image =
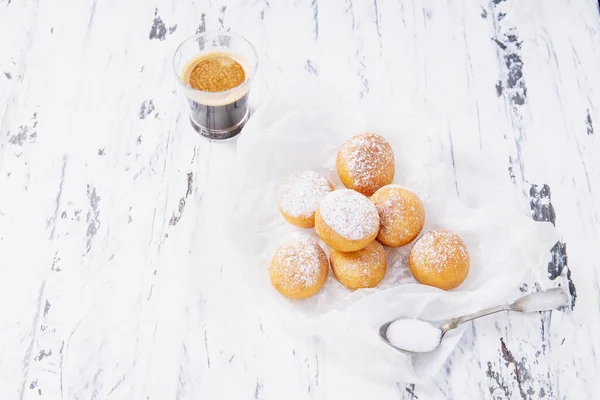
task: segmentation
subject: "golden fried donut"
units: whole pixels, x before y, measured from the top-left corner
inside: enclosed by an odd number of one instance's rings
[[[329,264],[326,254],[320,246],[315,238],[309,237],[305,237],[288,241],[277,249],[270,263],[270,276],[272,284],[279,293],[288,298],[293,299],[305,299],[315,294],[321,289],[325,282],[328,275]]]
[[[395,174],[395,164],[394,155],[391,146],[382,136],[375,134],[361,134],[348,139],[342,146],[338,152],[336,163],[338,173],[341,180],[345,187],[359,192],[366,196],[370,196],[378,189],[392,182]]]
[[[325,178],[316,172],[308,170],[294,173],[287,177],[281,188],[279,198],[279,208],[282,215],[290,224],[304,228],[310,228],[315,227],[314,216],[317,206],[325,195],[333,191],[334,189],[330,182]]]
[[[409,256],[409,265],[410,269],[417,281],[424,284],[446,290],[452,289],[460,285],[466,278],[469,271],[470,263],[469,254],[466,246],[459,236],[451,232],[439,229],[427,233],[420,238],[411,249]]]
[[[355,191],[347,189],[342,189],[330,193],[323,198],[315,214],[315,224],[316,232],[323,241],[332,248],[344,252],[361,250],[374,240],[379,230],[379,216],[375,207],[368,198]]]
[[[387,266],[386,255],[384,248],[376,239],[363,249],[353,252],[341,252],[334,249],[330,250],[330,261],[333,273],[340,282],[350,289],[368,288],[372,288],[378,285],[385,275]]]
[[[425,219],[425,212],[424,205],[416,194],[397,185],[388,185],[381,188],[371,196],[371,200],[377,209],[380,217],[380,222],[381,226],[377,238],[384,245],[390,247],[398,247],[406,245],[416,238],[421,231],[423,227]]]

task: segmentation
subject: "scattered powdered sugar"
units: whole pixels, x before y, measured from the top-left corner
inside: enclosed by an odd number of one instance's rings
[[[328,180],[316,172],[308,170],[294,173],[287,177],[282,186],[280,191],[279,202],[281,210],[287,214],[294,217],[305,217],[309,218],[313,216],[320,201],[329,193],[333,190],[332,186]]]
[[[415,244],[411,250],[411,256],[414,262],[418,264],[421,268],[439,273],[444,272],[458,272],[456,271],[443,271],[448,266],[450,261],[458,258],[458,261],[467,261],[469,257],[468,252],[464,243],[458,236],[451,232],[439,229],[435,229],[422,236]]]
[[[379,228],[379,216],[377,210],[368,198],[355,191],[348,189],[342,189],[330,193],[322,200],[319,210],[324,222],[338,234],[347,239],[352,240],[362,240],[376,234]]]
[[[283,277],[282,286],[287,289],[302,287],[310,287],[316,284],[321,273],[321,265],[323,261],[327,262],[327,256],[314,238],[310,237],[290,240],[284,244],[276,251],[275,256],[277,260],[277,272]]]
[[[389,342],[394,346],[401,349],[413,352],[423,353],[432,351],[439,346],[441,339],[441,330],[427,322],[417,319],[400,319],[391,323],[386,330],[386,336]]]
[[[347,160],[347,164],[349,175],[354,181],[356,189],[370,189],[370,194],[379,188],[372,186],[378,184],[374,178],[379,176],[383,173],[388,183],[393,180],[394,170],[394,156],[390,146],[386,140],[381,136],[376,134],[363,134],[352,137],[340,148],[341,156]]]
[[[387,267],[386,273],[382,283],[386,284],[391,287],[406,283],[409,281],[414,281],[414,278],[408,264],[408,259],[410,251],[410,246],[403,246],[405,247],[393,248],[385,248],[386,253]]]

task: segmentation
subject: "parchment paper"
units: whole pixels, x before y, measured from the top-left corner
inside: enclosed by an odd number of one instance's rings
[[[307,84],[280,91],[263,102],[244,129],[238,143],[238,178],[230,198],[232,212],[227,224],[228,236],[233,239],[243,277],[262,306],[291,333],[318,337],[330,350],[353,368],[373,378],[421,382],[430,379],[447,359],[462,335],[464,327],[447,335],[439,349],[426,355],[409,357],[385,345],[377,336],[380,324],[399,317],[416,317],[436,321],[476,311],[481,308],[504,302],[508,293],[519,286],[525,273],[540,270],[549,262],[549,250],[558,238],[551,224],[534,222],[523,207],[509,197],[495,196],[495,203],[471,208],[457,198],[453,169],[442,162],[442,148],[437,137],[434,118],[425,107],[413,103],[388,101],[372,109],[330,88]],[[453,231],[461,236],[469,248],[471,267],[467,280],[456,289],[447,292],[416,283],[407,266],[407,256],[412,244],[399,249],[388,250],[388,273],[378,288],[350,291],[336,281],[331,272],[326,284],[318,294],[308,300],[291,301],[284,298],[271,287],[268,270],[270,260],[277,246],[296,234],[315,235],[314,230],[295,228],[284,221],[278,210],[278,189],[287,175],[298,170],[311,169],[326,175],[337,188],[342,188],[334,166],[337,151],[346,138],[365,132],[378,132],[392,144],[396,160],[396,176],[394,182],[416,192],[426,205],[426,221],[423,233],[438,227]],[[486,174],[485,161],[469,156],[475,161],[470,171],[473,175]],[[480,190],[493,190],[492,181]]]

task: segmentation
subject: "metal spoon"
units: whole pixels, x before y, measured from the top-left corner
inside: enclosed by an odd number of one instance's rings
[[[485,316],[503,311],[530,312],[543,311],[556,309],[567,306],[570,302],[570,296],[563,288],[555,288],[542,292],[538,292],[521,297],[511,304],[500,305],[479,311],[475,313],[459,317],[453,318],[442,323],[431,322],[431,325],[437,327],[441,330],[440,341],[435,348],[439,347],[441,341],[446,333],[463,323],[469,321]],[[385,343],[397,350],[410,355],[415,354],[420,354],[420,352],[406,350],[395,346],[388,340],[387,333],[388,327],[395,321],[408,318],[401,318],[388,322],[381,326],[379,330],[379,336]],[[429,323],[429,321],[422,321]],[[435,350],[433,349],[426,352]]]

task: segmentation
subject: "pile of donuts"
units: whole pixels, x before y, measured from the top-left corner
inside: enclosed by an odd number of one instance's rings
[[[416,239],[422,231],[425,220],[425,207],[416,193],[392,183],[395,175],[395,160],[392,148],[384,137],[370,133],[355,136],[347,140],[338,151],[336,162],[337,172],[345,188],[336,190],[327,179],[314,171],[307,170],[294,173],[286,178],[279,192],[279,210],[284,219],[292,225],[303,228],[315,228],[316,235],[330,248],[329,258],[314,236],[306,235],[292,239],[278,248],[271,260],[269,272],[272,284],[279,293],[290,299],[306,299],[317,293],[325,284],[330,266],[337,280],[351,290],[376,287],[383,279],[387,270],[387,261],[384,246],[395,248],[408,245]],[[458,235],[446,230],[437,229],[424,233],[415,243],[409,252],[408,265],[417,282],[446,290],[456,288],[466,279],[470,264],[467,247]]]

